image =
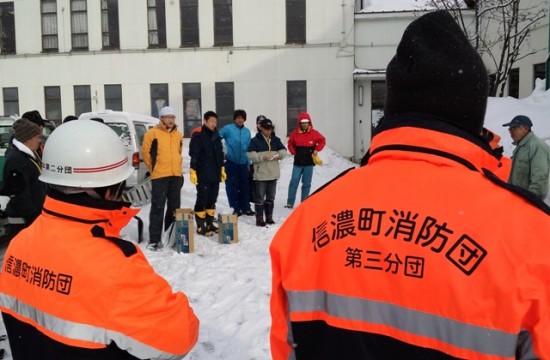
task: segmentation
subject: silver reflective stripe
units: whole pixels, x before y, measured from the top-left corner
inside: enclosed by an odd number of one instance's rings
[[[468,349],[489,355],[494,355],[511,358],[515,357],[518,336],[515,334],[468,324],[451,319],[382,302],[332,294],[318,290],[316,291],[286,291],[291,312],[305,312],[322,311],[338,318],[362,321],[368,323],[385,325],[418,335],[437,339],[460,348]]]
[[[183,358],[183,355],[168,354],[136,340],[121,333],[103,328],[85,324],[68,321],[51,315],[41,311],[6,294],[0,294],[0,307],[12,310],[21,316],[30,319],[45,328],[63,337],[73,340],[80,340],[105,345],[115,342],[119,348],[126,351],[132,355],[139,358],[150,358],[166,360],[175,360]]]

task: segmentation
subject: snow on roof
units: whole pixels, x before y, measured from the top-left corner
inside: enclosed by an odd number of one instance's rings
[[[426,9],[430,9],[433,7],[425,6],[425,0],[365,0],[363,9],[359,12],[365,13],[366,12],[384,12],[407,11],[422,10]]]

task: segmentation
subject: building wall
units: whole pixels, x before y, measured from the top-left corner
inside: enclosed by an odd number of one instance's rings
[[[351,157],[353,153],[353,48],[349,46],[353,40],[354,0],[306,0],[306,45],[285,45],[286,37],[285,1],[255,0],[233,0],[233,47],[214,47],[214,20],[212,0],[199,0],[200,48],[180,48],[180,9],[178,0],[166,0],[167,49],[148,49],[147,18],[147,0],[119,0],[120,50],[101,51],[101,17],[100,0],[88,0],[88,19],[89,51],[79,52],[71,51],[70,14],[70,0],[57,0],[58,15],[59,53],[42,53],[40,2],[36,0],[15,0],[15,14],[17,55],[0,55],[0,87],[17,87],[19,92],[19,108],[21,113],[34,108],[45,114],[44,86],[61,86],[63,117],[74,113],[73,85],[91,85],[92,111],[104,109],[104,84],[122,84],[123,110],[150,115],[150,84],[167,83],[169,87],[169,104],[175,109],[180,126],[183,118],[182,83],[201,82],[202,112],[215,108],[215,82],[235,82],[235,107],[245,109],[249,115],[248,127],[253,129],[255,116],[265,114],[273,120],[279,135],[285,137],[287,130],[287,115],[286,82],[290,80],[307,80],[307,110],[311,114],[315,127],[327,137],[328,145],[343,156]],[[0,114],[4,111],[0,92]]]

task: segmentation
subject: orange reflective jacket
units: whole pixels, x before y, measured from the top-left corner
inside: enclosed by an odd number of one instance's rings
[[[535,354],[540,358],[550,358],[550,226],[549,209],[535,199],[528,199],[541,207],[534,206],[485,168],[494,163],[484,145],[474,137],[450,125],[440,125],[438,131],[412,123],[390,126],[373,137],[368,165],[350,171],[302,203],[282,225],[270,247],[272,263],[271,348],[273,359],[457,359],[513,359]]]
[[[42,214],[31,225],[12,240],[5,255],[0,278],[0,309],[8,319],[7,328],[14,359],[31,359],[37,354],[46,359],[77,359],[75,352],[89,359],[120,358],[105,356],[106,348],[115,348],[121,353],[141,359],[180,359],[189,352],[197,340],[199,323],[182,291],[173,293],[170,285],[152,269],[139,247],[130,242],[118,239],[120,230],[138,211],[124,207],[120,203],[106,202],[79,195],[70,196],[53,193],[47,196]],[[28,333],[30,329],[36,330],[47,337]]]

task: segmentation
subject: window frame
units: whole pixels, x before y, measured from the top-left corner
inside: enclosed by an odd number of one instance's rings
[[[537,78],[544,79],[546,78],[546,64],[544,63],[539,63],[537,64],[533,64],[533,88],[535,88],[536,84],[536,80]]]
[[[154,83],[150,85],[150,90],[151,112],[151,116],[159,118],[159,113],[161,108],[169,105],[169,92],[168,83]],[[157,105],[157,101],[160,101],[163,100],[162,104],[159,102]]]
[[[104,91],[105,109],[109,109],[115,111],[123,111],[122,84],[104,84]],[[117,92],[115,96],[110,96],[113,92]]]
[[[514,69],[510,69],[508,76],[508,96],[515,97],[517,100],[519,97],[519,85],[520,69],[518,68],[512,68]]]
[[[16,46],[15,25],[14,2],[2,2],[0,5],[0,28],[2,31],[0,37],[2,33],[7,34],[0,41],[0,54],[5,55],[12,54],[16,54]],[[4,13],[7,11],[7,14]]]
[[[285,0],[286,26],[286,44],[306,44],[306,27],[307,21],[306,0]]]
[[[297,126],[297,121],[298,115],[302,112],[307,112],[307,80],[291,80],[286,82],[287,111],[287,137]]]
[[[148,48],[166,48],[167,44],[166,35],[165,0],[147,0],[147,15],[148,23],[147,21],[148,37]],[[154,25],[152,22],[153,18],[155,21]],[[154,40],[156,36],[156,43]]]
[[[202,124],[202,105],[201,82],[197,83],[182,83],[183,111],[183,133],[188,138],[193,130]]]
[[[233,46],[233,21],[232,0],[213,0],[214,32],[214,46],[216,47]]]
[[[180,46],[183,48],[188,47],[200,47],[199,17],[198,19],[198,0],[180,0],[180,28],[181,42]]]
[[[44,86],[45,113],[46,119],[53,120],[57,120],[61,122],[62,118],[61,89],[60,86]]]
[[[71,51],[87,51],[89,48],[88,23],[87,0],[70,0],[71,24]],[[84,4],[84,9],[75,9],[75,4]],[[76,19],[82,19],[82,23],[77,23]]]
[[[40,4],[41,18],[41,25],[42,47],[42,53],[55,52],[59,51],[58,24],[57,19],[57,0],[41,0]],[[47,24],[51,22],[52,26],[51,33],[45,33]],[[48,3],[52,4],[52,11],[44,11]],[[52,46],[45,47],[48,42],[52,42]],[[51,21],[48,21],[50,17],[51,17]]]
[[[102,38],[102,50],[113,50],[120,49],[120,42],[119,19],[118,0],[101,0],[101,16]]]
[[[91,104],[91,85],[74,85],[73,88],[74,100],[75,116],[78,117],[83,113],[92,111]],[[81,93],[82,90],[85,93]]]
[[[6,87],[2,89],[3,103],[4,115],[19,115],[19,104],[18,87]],[[11,113],[6,109],[14,107],[14,111]],[[10,94],[7,93],[11,91],[15,91]]]
[[[215,82],[215,90],[216,112],[218,116],[218,121],[217,126],[220,130],[224,126],[229,124],[233,122],[233,112],[235,108],[235,95],[234,82]]]

